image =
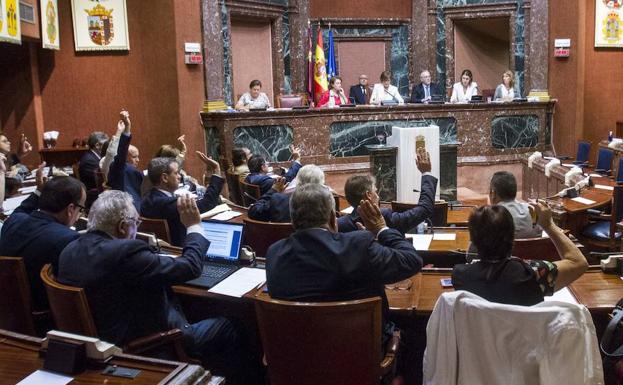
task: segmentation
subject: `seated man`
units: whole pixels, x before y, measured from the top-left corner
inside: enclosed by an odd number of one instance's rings
[[[515,231],[514,237],[518,239],[541,237],[543,229],[539,226],[533,223],[529,204],[516,201],[517,187],[516,179],[513,174],[505,171],[501,171],[494,173],[491,179],[489,196],[491,204],[504,206],[510,213],[513,218]]]
[[[139,150],[134,146],[130,145],[131,139],[131,122],[127,111],[122,111],[120,120],[118,126],[123,125],[125,128],[119,139],[118,150],[110,167],[108,175],[108,185],[113,189],[127,192],[132,196],[135,208],[140,211],[141,204],[141,187],[143,180],[143,172],[137,169],[139,162]]]
[[[306,165],[300,169],[293,183],[296,184],[295,188],[289,191],[285,190],[285,178],[280,178],[276,180],[271,189],[249,208],[248,214],[250,218],[255,220],[285,223],[291,222],[290,209],[290,202],[291,194],[295,189],[308,184],[313,184],[324,185],[324,173],[317,165]]]
[[[10,216],[4,223],[0,239],[0,255],[23,257],[29,279],[34,309],[39,311],[49,309],[46,292],[39,275],[42,267],[50,262],[56,275],[59,255],[66,245],[77,238],[79,234],[71,228],[85,208],[86,193],[84,184],[72,177],[56,177],[44,184],[41,165],[37,171],[37,190],[28,197]]]
[[[271,298],[298,301],[337,301],[358,299],[379,296],[383,299],[383,313],[387,322],[388,308],[384,285],[407,279],[421,270],[422,262],[410,240],[406,240],[397,230],[387,228],[378,206],[367,200],[360,202],[359,209],[361,218],[368,231],[357,231],[338,234],[333,195],[324,187],[317,184],[309,184],[296,189],[290,201],[292,220],[295,231],[291,236],[275,243],[268,249],[266,256],[267,284]],[[392,331],[391,325],[386,323],[384,337],[390,336]]]
[[[107,190],[95,201],[89,213],[88,232],[67,246],[60,256],[57,280],[62,283],[84,288],[100,338],[120,346],[137,338],[179,327],[184,335],[184,346],[188,354],[201,358],[208,367],[225,370],[228,382],[233,378],[234,383],[246,374],[240,364],[245,358],[244,352],[240,351],[238,337],[231,323],[223,318],[207,319],[193,324],[189,323],[170,290],[171,285],[180,284],[200,276],[202,269],[202,258],[207,252],[210,242],[205,238],[200,222],[200,215],[196,203],[189,197],[180,198],[176,203],[179,219],[186,229],[183,254],[176,258],[154,253],[145,242],[134,239],[140,220],[130,195],[116,190]]]
[[[268,166],[264,158],[259,155],[253,155],[248,161],[248,166],[250,173],[244,180],[247,183],[257,185],[259,186],[261,195],[266,194],[270,189],[275,181],[276,180],[268,175]],[[285,175],[286,182],[291,182],[296,176],[299,170],[302,166],[299,160],[300,156],[299,149],[295,148],[292,152],[292,158],[293,160],[290,168]]]
[[[432,216],[434,208],[437,180],[431,173],[431,165],[429,155],[425,150],[420,148],[417,154],[417,168],[422,173],[421,184],[421,191],[418,204],[413,208],[401,213],[396,213],[388,208],[381,209],[382,214],[388,227],[396,229],[404,234],[414,228],[419,224]],[[353,208],[352,213],[338,218],[338,228],[339,232],[348,232],[357,230],[358,228],[356,223],[361,221],[357,208],[358,204],[361,200],[367,199],[378,205],[379,197],[376,191],[375,182],[373,176],[352,176],[346,181],[345,188],[345,195],[347,200]]]
[[[174,246],[183,246],[186,230],[180,219],[177,209],[177,199],[174,195],[180,184],[179,163],[173,158],[161,157],[152,159],[148,167],[148,176],[154,187],[144,196],[141,206],[141,215],[147,218],[160,219],[166,219],[170,230],[171,242]],[[219,195],[225,181],[220,175],[220,165],[200,152],[196,152],[205,164],[208,172],[212,173],[210,183],[203,197],[196,202],[201,213],[208,211],[216,206],[219,201]]]
[[[97,131],[90,134],[87,142],[89,149],[82,157],[79,162],[79,175],[80,179],[85,185],[87,192],[87,198],[86,207],[90,207],[92,203],[97,197],[98,193],[95,173],[100,170],[99,166],[99,162],[101,158],[101,150],[104,143],[109,139],[107,134]]]

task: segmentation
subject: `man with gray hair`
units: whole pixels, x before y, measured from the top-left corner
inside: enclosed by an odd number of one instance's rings
[[[240,369],[239,338],[231,323],[224,318],[207,319],[190,325],[170,290],[171,285],[180,284],[200,276],[202,269],[202,259],[211,243],[204,237],[199,210],[191,197],[178,198],[177,205],[180,220],[187,229],[182,256],[175,258],[154,253],[145,242],[134,239],[140,221],[131,196],[125,192],[109,189],[101,194],[91,207],[88,219],[88,232],[69,244],[60,255],[57,280],[61,283],[84,288],[100,338],[120,346],[140,337],[176,328],[180,329],[184,335],[184,347],[190,355],[198,357],[209,367],[225,372],[229,381]]]
[[[290,199],[293,191],[304,185],[311,184],[324,185],[325,180],[323,171],[317,165],[305,165],[299,170],[295,179],[292,183],[294,187],[286,186],[284,177],[277,179],[270,190],[266,193],[254,204],[249,209],[248,215],[251,219],[263,221],[286,223],[291,221],[290,210]]]
[[[421,270],[422,260],[416,253],[411,241],[405,239],[399,231],[387,227],[377,205],[368,200],[361,200],[358,210],[367,230],[338,234],[333,195],[324,187],[317,184],[308,184],[297,188],[290,201],[290,209],[295,233],[290,236],[271,245],[266,254],[267,286],[271,298],[298,301],[344,301],[379,296],[383,299],[383,315],[386,322],[384,337],[391,336],[393,329],[388,317],[388,307],[384,285],[407,279]]]

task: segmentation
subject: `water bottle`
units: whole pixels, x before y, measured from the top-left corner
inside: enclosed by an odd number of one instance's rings
[[[611,131],[609,131],[608,138],[608,143],[612,142],[613,138],[613,132]]]

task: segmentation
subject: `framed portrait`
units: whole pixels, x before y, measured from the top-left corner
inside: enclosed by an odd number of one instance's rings
[[[0,41],[18,44],[21,44],[21,34],[20,15],[19,0],[0,0]]]
[[[595,25],[595,47],[623,47],[623,21],[621,17],[623,10],[622,11],[623,0],[596,0]]]
[[[127,19],[126,0],[71,0],[75,48],[76,51],[95,51],[126,50],[130,49]]]
[[[58,7],[57,0],[40,0],[41,20],[41,35],[42,47],[48,49],[60,50],[59,24]]]

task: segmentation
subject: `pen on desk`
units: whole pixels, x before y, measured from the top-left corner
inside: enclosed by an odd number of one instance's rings
[[[413,189],[413,192],[419,192],[421,191],[417,189]]]

